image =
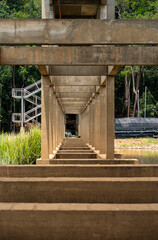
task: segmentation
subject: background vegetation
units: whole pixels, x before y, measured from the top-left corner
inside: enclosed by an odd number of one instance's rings
[[[150,67],[144,66],[138,67],[126,66],[128,67],[123,67],[116,77],[116,117],[137,116],[137,92],[140,91],[140,102],[141,116],[143,116],[144,104],[144,91],[146,85],[147,87],[147,117],[158,117],[158,87],[157,83],[158,75],[158,67]],[[0,131],[9,132],[13,131],[13,124],[11,120],[11,116],[12,112],[20,112],[20,104],[15,106],[14,101],[11,95],[11,89],[14,87],[24,87],[40,79],[40,74],[36,66],[0,66]],[[139,1],[135,0],[116,0],[116,18],[150,19],[158,19],[158,0],[143,0]],[[41,18],[41,0],[2,0],[0,3],[0,18]]]
[[[11,133],[13,134],[3,133],[0,137],[0,164],[34,164],[37,158],[41,157],[41,130],[38,128],[32,128],[29,132],[21,134],[17,134]]]

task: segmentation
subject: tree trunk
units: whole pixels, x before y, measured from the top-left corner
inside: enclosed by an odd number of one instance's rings
[[[140,82],[141,77],[143,70],[142,66],[140,66],[139,71],[139,73],[137,77],[136,90],[135,99],[134,104],[133,115],[135,118],[137,104],[138,98],[138,93]]]
[[[125,100],[124,105],[127,115],[127,117],[129,117],[130,111],[130,92],[131,78],[128,79],[127,73],[125,76]]]
[[[131,116],[130,115],[130,90],[131,80],[131,76],[128,83],[128,104],[127,117]]]

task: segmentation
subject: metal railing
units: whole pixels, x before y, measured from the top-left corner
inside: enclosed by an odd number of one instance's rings
[[[41,91],[41,80],[38,81],[24,88],[16,88],[12,89],[12,97],[16,99],[21,99],[21,113],[13,113],[12,116],[12,121],[17,123],[21,123],[21,126],[25,125],[23,124],[28,122],[31,121],[38,124],[38,118],[41,114],[41,99],[39,96],[35,95]],[[26,101],[34,105],[36,106],[30,110],[25,112],[25,101]]]

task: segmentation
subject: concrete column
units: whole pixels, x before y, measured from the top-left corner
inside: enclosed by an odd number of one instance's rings
[[[59,114],[58,103],[57,101],[56,108],[56,148],[58,146],[59,142]]]
[[[89,112],[90,117],[89,128],[89,141],[91,146],[92,144],[92,101],[89,106],[89,110],[90,114]]]
[[[89,130],[90,132],[89,127],[89,120],[90,122],[89,117],[89,109],[87,106],[87,109],[85,111],[85,142],[88,143],[89,143]]]
[[[54,111],[53,106],[53,89],[51,86],[49,89],[49,153],[52,154],[53,152],[53,139],[54,141],[53,136],[54,135],[53,128],[53,114],[54,116],[53,109]]]
[[[91,144],[94,148],[95,142],[95,131],[94,133],[95,125],[95,107],[94,98],[91,104],[91,119],[92,123],[91,128],[91,135],[92,133],[91,138],[92,144]]]
[[[41,103],[41,159],[49,159],[49,77],[47,76],[42,76],[42,88],[41,92],[42,96]]]
[[[114,77],[108,76],[107,75],[106,87],[101,88],[100,95],[100,140],[100,154],[106,154],[106,158],[109,159],[114,159],[114,114],[115,109],[114,98]]]
[[[81,116],[81,136],[84,141],[84,133],[83,129],[84,123],[84,111]]]
[[[100,98],[99,94],[97,94],[94,101],[95,105],[94,103],[94,146],[96,150],[100,150]]]
[[[114,159],[114,146],[115,122],[114,124],[115,116],[115,102],[114,98],[115,94],[114,90],[115,88],[115,84],[114,77],[112,76],[107,76],[106,88],[106,99],[105,103],[106,109],[106,118],[105,122],[106,126],[106,141],[105,139],[106,145],[106,158],[109,159]]]
[[[82,131],[82,115],[84,114],[80,114],[80,134],[81,138],[83,138]]]
[[[106,127],[105,121],[106,119],[106,87],[102,87],[100,90],[100,154],[106,154]]]
[[[81,134],[80,130],[81,132],[81,124],[80,126],[81,122],[81,114],[79,114],[78,117],[78,136],[82,135]]]
[[[59,112],[60,116],[59,114],[60,118],[60,126],[59,131],[60,135],[60,139],[59,143],[63,142],[62,141],[62,112],[60,106],[59,107]]]
[[[107,19],[110,20],[115,19],[115,0],[107,0]]]
[[[56,149],[56,98],[54,92],[53,95],[52,107],[53,111],[52,119],[53,127],[53,136],[52,134],[53,140],[53,151],[57,150]]]
[[[91,116],[90,105],[88,105],[88,127],[89,135],[88,133],[89,139],[88,137],[88,142],[90,145],[91,138],[91,134],[90,136],[91,130]]]
[[[42,0],[42,19],[49,19],[50,17],[50,0]]]

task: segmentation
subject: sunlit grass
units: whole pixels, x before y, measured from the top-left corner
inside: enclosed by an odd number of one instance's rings
[[[3,133],[0,137],[0,164],[34,164],[37,158],[39,158],[41,154],[41,133],[40,129],[36,128],[32,128],[29,132],[21,134],[13,134],[15,133],[9,134]]]

